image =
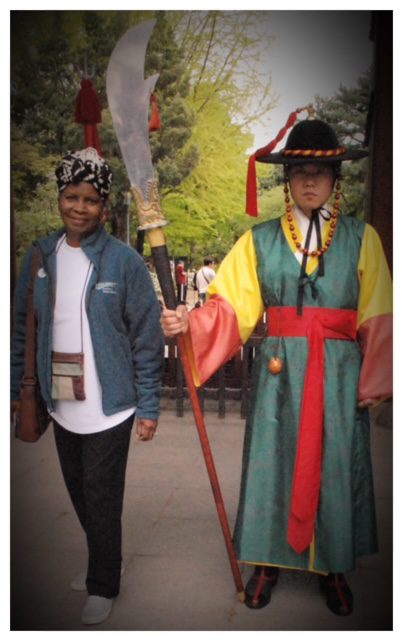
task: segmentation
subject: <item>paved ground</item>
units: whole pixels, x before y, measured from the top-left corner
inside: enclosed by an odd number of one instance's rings
[[[373,419],[373,452],[381,552],[377,555],[360,560],[356,571],[348,577],[355,594],[355,612],[345,619],[335,616],[328,611],[318,589],[317,578],[305,572],[282,572],[270,605],[259,611],[248,610],[237,598],[192,414],[188,410],[183,418],[177,418],[169,406],[163,410],[157,439],[150,443],[132,443],[128,466],[124,521],[124,554],[126,569],[119,598],[115,602],[111,617],[96,630],[210,631],[305,630],[391,630],[392,625],[392,454],[391,405],[386,405]],[[69,580],[86,566],[85,541],[64,488],[56,456],[53,434],[50,430],[37,445],[27,444],[11,439],[11,528],[12,549],[11,630],[90,630],[80,624],[80,613],[87,595],[69,590]],[[207,427],[231,527],[234,523],[239,486],[241,453],[244,423],[233,410],[221,421],[213,411],[206,414]],[[245,582],[250,572],[247,567],[243,572]]]

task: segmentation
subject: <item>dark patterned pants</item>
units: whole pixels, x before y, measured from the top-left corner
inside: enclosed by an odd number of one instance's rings
[[[77,515],[86,534],[88,550],[87,590],[89,595],[96,595],[109,598],[115,597],[119,594],[120,583],[122,535],[121,522],[126,468],[130,439],[133,422],[133,415],[125,421],[114,427],[98,433],[82,435],[68,431],[55,422],[54,426],[55,440],[65,483]]]

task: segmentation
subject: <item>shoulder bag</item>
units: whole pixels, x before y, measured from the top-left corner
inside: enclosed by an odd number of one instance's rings
[[[26,330],[26,334],[24,374],[22,379],[20,393],[20,408],[16,415],[15,433],[16,437],[25,442],[36,442],[46,430],[51,420],[45,403],[41,395],[39,383],[37,376],[36,365],[36,323],[34,311],[33,297],[35,277],[40,266],[40,256],[38,248],[34,248],[32,263],[31,277],[28,292]]]

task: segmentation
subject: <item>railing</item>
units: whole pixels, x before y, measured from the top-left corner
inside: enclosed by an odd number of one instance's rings
[[[255,332],[234,357],[219,369],[198,391],[201,405],[204,412],[207,400],[208,407],[217,410],[219,418],[225,418],[228,402],[237,404],[242,418],[246,416],[250,397],[252,368],[256,353],[266,329],[264,322],[260,322]],[[175,400],[176,416],[183,417],[187,404],[188,395],[182,367],[177,351],[176,341],[172,338],[166,338],[165,345],[165,370],[162,388],[162,397]]]

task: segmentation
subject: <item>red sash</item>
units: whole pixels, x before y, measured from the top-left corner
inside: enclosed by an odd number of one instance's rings
[[[357,314],[356,310],[324,308],[303,307],[303,315],[298,316],[296,307],[270,307],[268,311],[268,336],[299,337],[308,337],[309,353],[303,391],[299,428],[299,432],[288,527],[288,542],[297,553],[302,553],[312,542],[319,498],[321,477],[324,404],[324,339],[356,340]]]

